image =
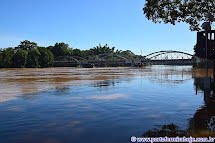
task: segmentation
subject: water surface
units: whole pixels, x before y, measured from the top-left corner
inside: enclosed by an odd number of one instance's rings
[[[62,68],[28,69],[0,69],[0,141],[4,143],[69,143],[83,143],[87,142],[98,143],[125,143],[130,141],[130,136],[142,136],[144,132],[156,127],[172,123],[184,130],[190,129],[197,130],[195,123],[195,118],[201,110],[206,108],[204,101],[203,92],[196,93],[195,78],[204,76],[204,70],[194,69],[190,66],[150,66],[142,68],[94,68],[90,69],[80,68]],[[211,116],[215,115],[211,110]]]

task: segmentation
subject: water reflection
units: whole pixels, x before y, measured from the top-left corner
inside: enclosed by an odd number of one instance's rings
[[[94,87],[98,87],[101,88],[106,87],[110,87],[111,88],[115,86],[116,82],[115,80],[107,80],[103,81],[97,82],[91,85]]]
[[[198,84],[198,80],[194,84],[194,77],[202,77],[197,75],[198,71],[189,66],[152,66],[141,68],[109,68],[81,69],[66,68],[54,69],[24,69],[2,70],[5,72],[0,73],[0,98],[3,95],[10,97],[19,97],[13,100],[7,97],[7,102],[0,102],[0,140],[3,142],[27,142],[31,143],[42,142],[58,142],[65,143],[70,142],[81,143],[88,142],[101,143],[130,142],[130,137],[134,135],[139,136],[156,126],[161,125],[156,130],[152,130],[156,135],[166,132],[169,134],[168,130],[179,131],[180,135],[186,133],[199,134],[201,130],[205,131],[204,127],[213,130],[214,113],[212,100],[207,100],[213,96],[195,96],[195,89],[193,85]],[[206,102],[203,106],[203,98]],[[201,127],[199,122],[204,123]]]
[[[194,85],[196,89],[196,94],[199,92],[203,93],[201,92],[204,91],[204,78],[200,77],[196,77],[195,79],[194,77]]]
[[[204,90],[204,91],[203,97],[204,103],[204,105],[199,109],[198,109],[194,115],[194,117],[190,120],[191,122],[191,127],[192,134],[196,135],[197,136],[215,136],[215,91],[213,90],[214,91],[209,90],[205,90],[204,89],[204,79],[202,78],[198,78],[197,80],[196,78],[194,83],[197,87],[197,89],[202,90]]]
[[[149,78],[149,80],[150,80],[156,83],[165,84],[183,84],[183,83],[192,79],[192,75],[191,74],[193,69],[190,67],[179,67],[175,66],[175,67],[173,66],[172,68],[168,67],[163,67],[158,70],[160,71],[154,72],[153,71]]]
[[[70,88],[67,86],[59,86],[55,88],[55,91],[59,93],[64,93],[69,92]],[[59,94],[58,93],[58,95],[59,95]]]
[[[55,89],[58,91],[64,91],[69,86],[88,84],[92,84],[92,87],[107,88],[113,88],[117,84],[122,81],[131,82],[132,78],[136,76],[141,76],[141,84],[142,82],[142,77],[148,77],[148,81],[149,80],[155,83],[166,84],[182,84],[187,81],[188,81],[192,78],[191,73],[196,73],[192,71],[192,67],[188,67],[184,66],[180,67],[174,66],[154,66],[150,67],[146,67],[141,69],[123,68],[99,68],[88,70],[89,69],[67,68],[60,68],[38,69],[0,69],[0,102],[8,101],[14,99],[16,99],[18,95],[27,94],[38,93],[44,91]]]
[[[173,137],[178,137],[176,136],[184,137],[182,136],[191,137],[189,136],[198,137],[210,137],[208,136],[214,137],[215,135],[215,101],[214,97],[212,98],[206,102],[206,104],[196,111],[196,112],[193,117],[194,118],[190,118],[188,124],[188,128],[184,130],[179,129],[179,127],[172,123],[167,125],[160,125],[159,127],[151,129],[147,131],[142,135],[145,137],[166,137],[164,136]]]
[[[155,76],[155,75],[150,78],[150,80],[156,83],[165,84],[183,84],[183,83],[192,79],[191,75],[187,74],[187,75],[180,74],[182,75],[176,75],[169,73],[171,74],[161,75]]]
[[[96,68],[90,70],[82,68],[51,68],[45,69],[0,69],[0,103],[12,100],[17,99],[17,96],[36,93],[35,94],[42,92],[55,89],[58,91],[66,91],[68,86],[80,85],[87,84],[91,84],[96,87],[114,86],[115,81],[110,81],[122,77],[135,75],[131,72],[134,70],[127,68]]]
[[[104,100],[113,100],[123,98],[127,96],[126,94],[111,94],[109,95],[96,96],[92,96],[91,99]]]
[[[211,91],[209,90],[205,90],[204,92],[204,78],[200,76],[201,77],[193,77],[194,79],[194,85],[196,88],[196,94],[198,93],[202,93],[202,98],[204,102],[204,104],[194,113],[193,117],[188,119],[189,121],[186,129],[184,130],[179,129],[179,127],[173,123],[165,125],[160,125],[159,127],[151,129],[147,131],[142,135],[145,137],[156,137],[160,136],[165,137],[165,136],[172,137],[181,136],[181,137],[185,136],[190,137],[190,136],[197,137],[207,137],[211,136],[211,137],[215,136],[215,90]]]

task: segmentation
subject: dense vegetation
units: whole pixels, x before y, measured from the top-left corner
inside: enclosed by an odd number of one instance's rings
[[[68,44],[61,42],[63,43],[57,43],[53,46],[43,47],[37,45],[37,43],[26,40],[21,42],[19,43],[21,44],[16,47],[12,47],[1,49],[0,50],[0,68],[21,68],[25,67],[29,68],[42,67],[49,67],[53,66],[55,59],[60,56],[76,56],[81,57],[87,59],[93,55],[97,55],[107,53],[112,53],[119,54],[123,56],[132,58],[137,56],[129,50],[123,51],[119,50],[115,50],[115,47],[109,47],[107,44],[103,46],[99,45],[88,50],[72,49]]]
[[[190,26],[190,30],[194,31],[198,31],[202,28],[200,28],[200,23],[203,21],[208,21],[212,22],[214,21],[215,11],[215,1],[213,0],[161,0],[146,0],[146,2],[143,9],[145,15],[147,19],[151,20],[156,23],[164,22],[165,23],[170,23],[174,25],[178,22],[185,22],[189,24]]]

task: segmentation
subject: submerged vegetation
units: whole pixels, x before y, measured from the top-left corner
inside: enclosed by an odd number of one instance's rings
[[[64,56],[76,56],[81,57],[87,59],[92,55],[96,55],[108,53],[119,54],[123,56],[132,58],[138,56],[129,50],[124,51],[120,50],[116,50],[115,47],[109,47],[107,44],[103,46],[99,44],[99,45],[88,50],[72,49],[68,44],[61,42],[63,43],[57,43],[53,46],[43,47],[37,45],[37,43],[26,40],[19,43],[21,44],[15,47],[11,47],[2,49],[0,49],[0,68],[21,68],[25,67],[30,68],[45,67],[49,67],[53,66],[54,62],[57,57]]]
[[[180,136],[178,137],[188,136],[187,131],[181,130],[180,131],[179,127],[174,124],[167,124],[169,125],[164,125],[159,128],[155,128],[151,130],[149,130],[142,135],[145,137],[164,137],[166,136],[171,137],[175,137]]]

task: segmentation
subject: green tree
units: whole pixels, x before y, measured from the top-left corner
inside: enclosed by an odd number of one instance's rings
[[[72,52],[72,56],[76,56],[83,57],[84,54],[83,53],[80,49],[73,49]]]
[[[118,50],[118,48],[115,53],[117,54],[121,54],[122,50]]]
[[[40,67],[48,67],[53,66],[54,60],[54,56],[52,52],[47,48],[43,47],[39,47],[38,49],[40,53],[39,58],[39,63]]]
[[[3,58],[2,62],[2,66],[6,68],[10,68],[13,67],[13,61],[14,49],[12,48],[7,48],[3,50],[2,53],[2,58]]]
[[[52,47],[48,47],[50,48],[52,53],[53,53],[54,57],[55,58],[59,56],[67,56],[71,54],[71,50],[68,44],[66,44],[62,42],[63,43],[57,43]]]
[[[27,56],[28,52],[22,49],[17,49],[19,50],[16,50],[13,57],[13,61],[14,67],[19,68],[25,67],[26,62],[27,58]]]
[[[32,68],[39,67],[39,59],[40,53],[38,49],[33,49],[28,51],[27,60],[26,67]]]
[[[19,46],[18,44],[18,47],[15,48],[18,49],[20,49],[18,48],[25,50],[29,50],[36,49],[38,47],[37,44],[37,43],[26,40],[23,41],[21,41]]]
[[[96,55],[108,53],[113,53],[115,49],[115,47],[110,48],[106,43],[104,46],[100,46],[102,45],[100,43],[99,45],[95,47],[90,49],[91,54]]]
[[[124,51],[121,51],[120,55],[122,55],[124,57],[128,58],[132,58],[132,59],[136,56],[132,51],[128,50]]]
[[[160,22],[169,23],[175,25],[176,22],[185,22],[189,24],[192,31],[200,30],[200,23],[203,21],[208,21],[213,22],[214,20],[213,16],[215,15],[215,1],[213,0],[146,0],[145,6],[144,6],[143,10],[145,15],[147,19],[151,20],[156,23],[162,23]]]
[[[90,50],[82,50],[82,55],[84,58],[88,58],[86,57],[90,56]]]

